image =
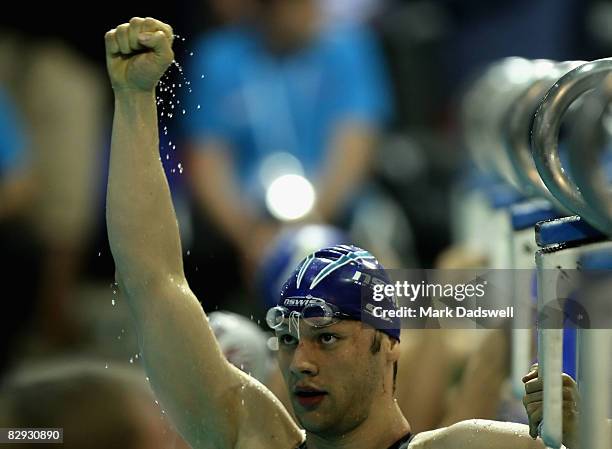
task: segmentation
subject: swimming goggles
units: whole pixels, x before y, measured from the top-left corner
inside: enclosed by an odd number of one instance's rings
[[[266,315],[266,322],[271,329],[279,330],[288,326],[291,331],[292,326],[299,330],[299,321],[300,319],[312,327],[319,328],[325,327],[333,324],[337,322],[341,319],[354,319],[353,317],[340,311],[338,307],[325,301],[326,300],[315,298],[308,298],[309,303],[303,307],[301,311],[291,310],[283,306],[276,306],[269,309]],[[294,299],[301,300],[306,298],[296,298]],[[295,298],[286,298],[290,300]]]

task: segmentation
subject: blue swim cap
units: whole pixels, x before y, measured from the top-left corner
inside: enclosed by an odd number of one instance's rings
[[[302,261],[283,285],[277,305],[286,308],[290,312],[301,312],[305,306],[322,300],[331,305],[347,318],[363,322],[398,340],[400,335],[400,318],[381,317],[375,315],[375,310],[397,310],[394,298],[385,296],[380,302],[374,299],[374,286],[392,284],[384,268],[371,253],[358,247],[347,245],[338,245],[321,249],[311,254]]]
[[[308,224],[285,229],[273,242],[266,251],[256,277],[257,290],[263,302],[266,310],[277,305],[279,293],[283,285],[299,263],[306,257],[321,248],[342,244],[348,244],[352,241],[349,236],[340,229],[329,225],[321,224]]]

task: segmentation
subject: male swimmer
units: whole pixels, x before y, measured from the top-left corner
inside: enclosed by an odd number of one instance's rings
[[[174,58],[172,47],[173,33],[171,27],[154,19],[134,18],[105,34],[107,67],[116,98],[107,199],[107,219],[109,239],[117,271],[117,279],[134,316],[144,362],[153,389],[181,433],[193,448],[307,449],[394,449],[528,449],[545,448],[541,441],[530,438],[527,425],[474,420],[411,436],[410,427],[393,398],[394,367],[399,357],[398,329],[376,329],[361,322],[361,286],[349,281],[380,266],[370,254],[354,247],[341,246],[320,250],[305,260],[286,282],[278,306],[269,313],[268,320],[277,330],[281,347],[278,361],[289,390],[297,419],[305,433],[294,422],[279,402],[264,386],[227,362],[220,350],[204,312],[185,280],[177,222],[159,155],[155,86]],[[315,290],[320,300],[311,303]]]

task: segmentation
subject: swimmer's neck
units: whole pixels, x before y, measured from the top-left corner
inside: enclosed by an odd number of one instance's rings
[[[411,431],[409,423],[403,415],[397,403],[394,399],[390,399],[391,402],[384,404],[377,403],[370,412],[369,417],[357,427],[345,434],[333,436],[328,435],[322,436],[307,432],[307,445],[308,449],[376,449],[387,448]]]

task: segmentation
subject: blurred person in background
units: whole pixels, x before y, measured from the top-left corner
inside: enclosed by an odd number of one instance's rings
[[[0,344],[0,377],[9,362],[9,355],[23,328],[23,323],[27,321],[32,303],[31,299],[35,294],[31,276],[36,273],[36,256],[35,243],[31,241],[32,236],[24,226],[26,211],[30,208],[35,186],[27,150],[28,146],[26,134],[26,127],[12,99],[0,84],[0,254],[8,263],[3,264],[3,278],[7,280],[3,285],[3,296],[12,302],[5,304],[5,311],[0,316],[0,328],[4,335]]]
[[[113,265],[108,249],[104,217],[104,196],[106,177],[105,159],[109,144],[106,131],[109,127],[110,96],[104,87],[104,66],[100,58],[104,51],[104,43],[100,38],[100,31],[125,18],[130,9],[163,13],[165,17],[171,17],[183,32],[185,21],[180,19],[189,6],[182,0],[160,7],[136,0],[129,4],[106,2],[104,8],[93,6],[88,21],[76,21],[55,3],[39,3],[33,12],[31,4],[15,2],[11,5],[11,13],[0,16],[0,89],[6,91],[22,121],[27,134],[28,202],[21,202],[20,213],[0,227],[0,252],[9,262],[4,267],[3,298],[10,298],[1,317],[8,324],[1,329],[11,338],[4,337],[0,349],[0,377],[8,363],[24,357],[36,357],[49,352],[64,352],[90,348],[93,339],[104,333],[95,334],[86,326],[87,317],[99,311],[100,298],[110,305]],[[9,173],[18,174],[1,160],[0,177],[6,186]],[[0,195],[0,223],[10,204],[6,196]],[[17,127],[11,127],[0,138],[8,138]]]
[[[175,431],[163,414],[145,380],[145,374],[139,370],[114,364],[105,368],[104,361],[78,360],[40,362],[20,369],[11,374],[0,387],[0,427],[23,428],[63,428],[63,446],[67,449],[185,449],[190,448]],[[20,444],[22,448],[40,448],[41,442]]]
[[[184,131],[189,153],[189,180],[197,211],[194,211],[196,240],[193,247],[207,258],[199,264],[202,271],[205,265],[230,267],[238,259],[249,277],[257,257],[277,232],[280,222],[265,208],[267,190],[282,174],[298,174],[314,186],[316,201],[308,217],[325,222],[336,222],[342,219],[367,178],[377,136],[389,114],[390,107],[383,64],[375,42],[366,30],[353,26],[333,28],[322,24],[318,3],[314,0],[281,1],[277,0],[257,0],[255,14],[245,14],[248,19],[204,36],[198,41],[188,71],[192,91],[185,99],[189,113],[184,119]],[[191,276],[195,289],[219,302],[228,292],[210,291],[211,286],[197,286],[197,276]],[[288,190],[284,194],[299,202],[299,195]],[[230,275],[233,270],[225,268],[223,275]]]
[[[31,262],[27,265],[16,265],[16,279],[28,279],[25,283],[36,291],[8,291],[20,298],[20,307],[28,308],[30,320],[16,320],[15,325],[24,328],[27,321],[31,321],[38,341],[37,350],[59,349],[78,344],[82,334],[74,316],[73,306],[76,295],[81,258],[90,237],[97,203],[96,188],[100,187],[100,169],[104,116],[106,111],[99,69],[91,64],[59,38],[43,39],[5,28],[0,33],[0,84],[9,92],[26,124],[28,135],[29,167],[32,181],[31,200],[22,212],[21,226],[9,236],[14,243],[11,257],[19,257],[19,246],[26,246]]]
[[[4,222],[22,214],[32,193],[33,183],[26,154],[27,146],[24,125],[12,100],[2,87],[0,91],[0,222]]]
[[[366,23],[375,18],[384,10],[384,7],[390,3],[388,0],[318,0],[319,5],[325,20],[331,23],[342,22]]]

